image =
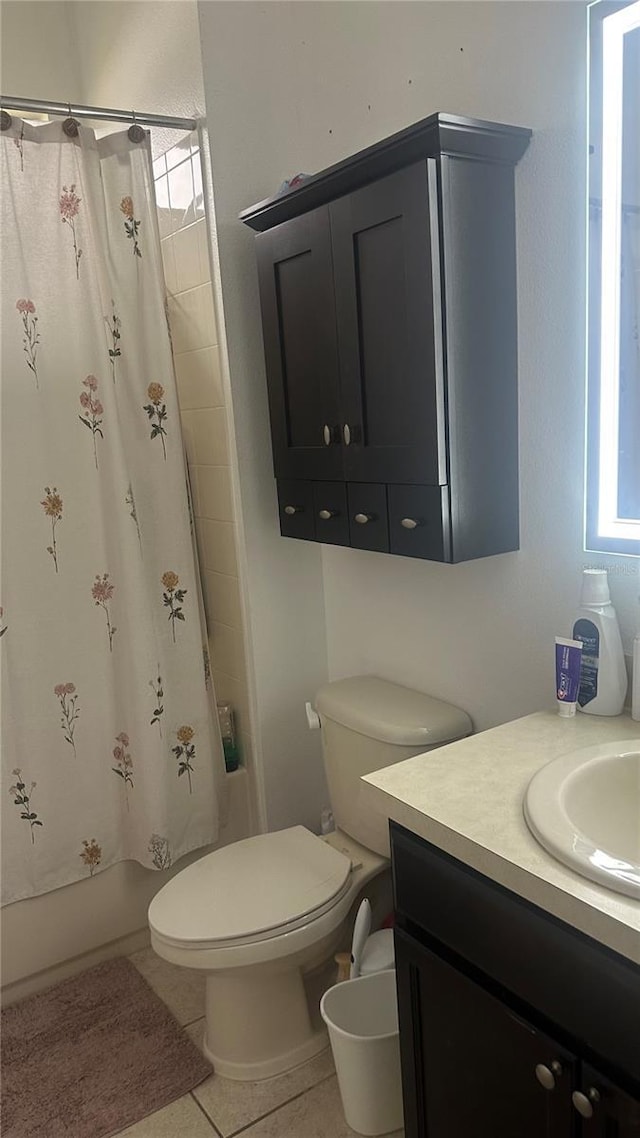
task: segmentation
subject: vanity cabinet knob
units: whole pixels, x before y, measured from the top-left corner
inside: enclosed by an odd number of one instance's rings
[[[593,1115],[594,1111],[593,1106],[600,1101],[600,1095],[595,1087],[590,1087],[585,1095],[582,1091],[574,1091],[572,1094],[572,1102],[575,1109],[583,1118],[590,1119]]]
[[[535,1074],[538,1081],[544,1089],[551,1091],[556,1087],[556,1078],[562,1074],[562,1065],[557,1061],[553,1061],[550,1066],[540,1063],[536,1065]]]
[[[355,522],[362,525],[366,524],[374,519],[374,515],[370,514],[362,513],[357,513],[354,518]]]
[[[326,423],[323,428],[323,436],[324,444],[327,446],[331,445],[332,438],[332,434],[330,426]]]
[[[333,510],[325,509],[321,509],[319,512],[319,517],[323,520],[329,520],[332,518],[337,516],[337,511]]]
[[[292,505],[288,505],[284,507],[284,513],[290,516],[294,515],[299,512],[303,512],[303,507],[299,506]]]
[[[405,529],[412,530],[416,528],[422,524],[421,520],[408,517],[404,517],[406,518],[401,519],[401,524]]]
[[[343,429],[343,437],[345,445],[349,446],[351,442],[351,430],[349,424],[344,424]]]

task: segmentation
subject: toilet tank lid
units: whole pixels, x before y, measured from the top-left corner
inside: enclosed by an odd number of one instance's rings
[[[378,741],[403,746],[431,746],[438,745],[466,736],[472,732],[471,718],[460,708],[425,694],[372,675],[351,677],[326,684],[316,693],[315,706],[319,715]]]

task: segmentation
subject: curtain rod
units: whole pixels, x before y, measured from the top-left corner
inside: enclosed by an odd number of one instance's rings
[[[191,131],[196,129],[197,121],[192,118],[183,118],[153,114],[146,114],[130,111],[95,107],[51,101],[42,101],[1,95],[0,106],[8,111],[14,110],[44,114],[61,115],[79,118],[125,122],[135,122],[142,126],[173,128]]]

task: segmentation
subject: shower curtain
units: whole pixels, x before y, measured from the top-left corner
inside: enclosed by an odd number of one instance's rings
[[[220,735],[212,697],[198,576],[192,542],[180,421],[168,328],[148,139],[135,145],[124,131],[98,140],[88,127],[69,138],[60,122],[35,127],[16,119],[2,135],[2,580],[0,600],[0,651],[2,655],[2,765],[3,903],[33,896],[97,873],[125,858],[163,870],[183,854],[216,839],[223,769]]]

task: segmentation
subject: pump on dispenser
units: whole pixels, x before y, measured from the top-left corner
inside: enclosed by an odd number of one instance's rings
[[[580,605],[573,628],[573,638],[583,643],[578,700],[578,709],[584,713],[614,717],[622,712],[628,684],[620,632],[615,610],[610,598],[607,571],[599,569],[584,569],[582,589]]]

